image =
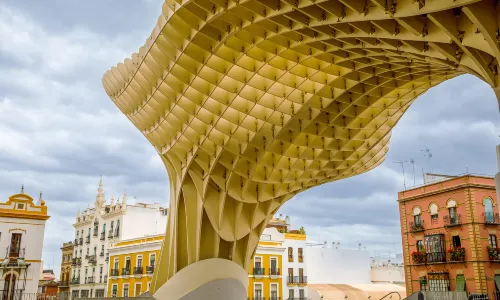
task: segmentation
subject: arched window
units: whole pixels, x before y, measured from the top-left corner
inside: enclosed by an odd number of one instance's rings
[[[458,223],[458,219],[457,215],[456,208],[457,205],[455,200],[452,199],[447,202],[447,206],[449,214],[449,219],[450,225],[453,225]]]
[[[488,223],[494,223],[493,204],[491,199],[489,198],[485,198],[483,201],[483,203],[485,211],[485,222]]]
[[[435,203],[431,203],[429,207],[429,209],[431,216],[432,220],[437,220],[438,218],[438,207]]]
[[[421,224],[421,209],[418,207],[414,207],[413,209],[414,225],[415,226],[420,226]]]

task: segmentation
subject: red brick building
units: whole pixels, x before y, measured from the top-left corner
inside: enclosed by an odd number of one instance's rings
[[[398,193],[407,293],[409,295],[418,291],[462,291],[492,295],[500,289],[500,253],[498,243],[500,221],[497,197],[493,178],[480,176],[466,175],[457,177],[441,176],[441,180]]]

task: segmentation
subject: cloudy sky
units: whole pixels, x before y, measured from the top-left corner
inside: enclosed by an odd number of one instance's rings
[[[99,176],[103,175],[106,195],[121,196],[126,188],[128,194],[144,202],[158,202],[168,205],[168,178],[161,161],[141,133],[119,112],[106,95],[101,85],[101,76],[108,68],[127,57],[142,45],[155,24],[161,8],[162,0],[46,0],[3,0],[0,4],[0,200],[20,191],[23,184],[26,192],[36,197],[42,190],[51,216],[46,228],[43,259],[46,267],[52,266],[58,274],[61,244],[73,238],[72,222],[78,210],[94,202]],[[400,232],[397,205],[397,192],[403,189],[402,167],[394,161],[405,161],[406,183],[412,186],[414,179],[410,159],[414,158],[416,184],[422,183],[422,170],[450,174],[470,172],[493,175],[496,171],[495,147],[499,142],[499,124],[498,104],[490,87],[472,76],[462,76],[431,89],[412,106],[393,132],[389,153],[385,162],[375,170],[359,176],[311,189],[286,203],[279,213],[291,216],[294,227],[304,226],[310,238],[318,241],[339,242],[346,247],[355,247],[359,242],[373,252],[401,252]],[[422,151],[429,148],[432,155],[430,163]]]

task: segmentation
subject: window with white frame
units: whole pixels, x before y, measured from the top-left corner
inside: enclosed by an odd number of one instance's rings
[[[118,286],[117,284],[113,284],[112,286],[112,290],[111,297],[117,297]]]
[[[123,290],[122,297],[129,297],[129,284],[124,284],[123,286]]]
[[[271,300],[276,300],[280,299],[278,297],[278,285],[276,283],[272,283],[270,286],[270,296]]]
[[[142,255],[138,255],[137,257],[136,266],[138,268],[142,268]]]
[[[262,300],[263,298],[263,289],[262,284],[258,283],[257,285],[257,282],[254,286],[254,296],[255,300]]]
[[[155,253],[151,253],[149,257],[149,266],[154,267],[155,263],[156,255]]]

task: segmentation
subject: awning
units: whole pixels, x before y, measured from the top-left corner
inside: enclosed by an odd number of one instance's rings
[[[465,291],[465,279],[464,275],[461,274],[456,276],[456,291]]]

